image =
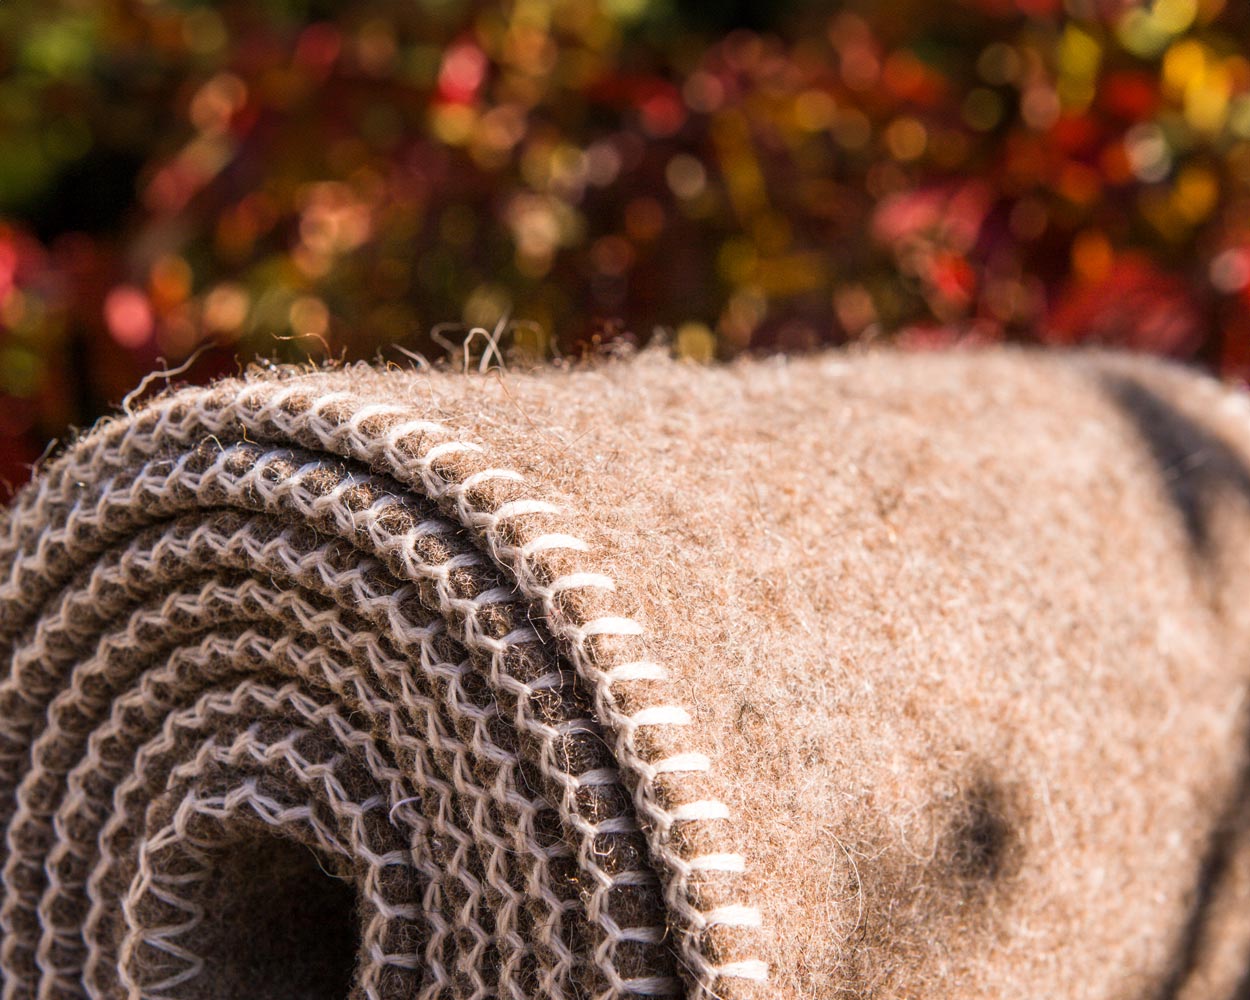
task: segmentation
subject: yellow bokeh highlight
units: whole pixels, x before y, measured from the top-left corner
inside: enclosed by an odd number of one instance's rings
[[[321,299],[314,296],[301,296],[293,301],[289,309],[288,318],[291,329],[298,335],[317,337],[324,336],[329,328],[330,317],[329,310]]]
[[[802,92],[796,99],[794,106],[794,118],[797,125],[805,131],[816,132],[828,128],[835,120],[837,113],[837,106],[833,96],[822,90],[813,89]]]
[[[431,130],[439,140],[453,146],[464,145],[473,137],[477,120],[477,112],[467,105],[448,105],[437,107],[431,116],[430,122]]]
[[[1170,99],[1180,104],[1187,123],[1196,131],[1210,133],[1220,132],[1229,120],[1236,65],[1234,60],[1224,59],[1202,43],[1194,39],[1185,39],[1170,46],[1164,57],[1162,67],[1162,89]]]
[[[1201,81],[1186,89],[1184,107],[1186,119],[1195,130],[1203,132],[1219,132],[1227,121],[1232,87],[1231,75],[1223,64],[1209,65]]]
[[[545,322],[526,320],[520,320],[511,325],[511,352],[523,360],[531,362],[538,362],[550,357],[552,346],[552,339],[548,330],[549,319]]]
[[[1151,7],[1134,6],[1127,10],[1117,24],[1116,33],[1123,46],[1134,54],[1146,58],[1155,56],[1164,49],[1172,38],[1185,32],[1193,23],[1198,13],[1198,0],[1157,0]]]
[[[466,300],[462,312],[463,323],[471,327],[481,327],[493,329],[501,316],[513,309],[513,302],[509,291],[502,285],[491,283],[483,283],[474,288]]]
[[[756,265],[754,274],[755,282],[765,294],[783,298],[815,291],[825,283],[828,261],[823,255],[813,252],[787,254],[781,257],[761,259]]]
[[[1057,54],[1059,73],[1057,90],[1061,105],[1070,108],[1083,108],[1089,105],[1093,98],[1098,74],[1102,59],[1102,47],[1093,35],[1073,23],[1064,28]]]
[[[1172,194],[1172,204],[1179,216],[1191,223],[1196,224],[1208,217],[1215,206],[1220,194],[1218,181],[1214,173],[1205,167],[1191,166],[1182,170],[1177,176]]]
[[[1162,83],[1165,93],[1175,99],[1182,98],[1191,80],[1204,72],[1207,58],[1206,50],[1202,43],[1194,39],[1184,39],[1170,46],[1164,56],[1162,66]]]
[[[714,359],[715,351],[715,336],[707,325],[697,322],[688,322],[681,325],[676,332],[675,345],[677,355],[684,359],[701,363],[707,363]]]
[[[1159,29],[1173,35],[1186,31],[1193,23],[1198,12],[1198,0],[1156,0],[1150,10],[1150,16]]]
[[[894,158],[905,162],[917,159],[923,155],[928,144],[928,133],[924,125],[914,117],[904,116],[896,119],[886,128],[884,137],[887,147]]]
[[[250,299],[245,289],[236,283],[226,282],[215,287],[205,296],[203,308],[203,325],[209,332],[230,335],[236,334],[243,326],[247,318],[250,306]]]
[[[1163,60],[1163,92],[1182,107],[1187,123],[1196,131],[1203,133],[1217,133],[1228,123],[1230,114],[1230,101],[1233,96],[1235,74],[1239,67],[1237,59],[1223,59],[1202,42],[1194,39],[1186,39],[1170,46]]]

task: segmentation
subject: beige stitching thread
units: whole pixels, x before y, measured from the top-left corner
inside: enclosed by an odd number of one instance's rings
[[[424,662],[433,643],[443,641],[438,619],[415,624],[400,609],[419,595],[433,604],[469,659],[431,672],[435,696],[418,695],[401,679],[402,697],[424,699],[431,750],[454,762],[440,799],[467,819],[473,835],[459,829],[459,858],[475,854],[479,831],[493,852],[481,878],[459,869],[470,910],[485,905],[488,884],[504,896],[500,940],[508,949],[497,988],[512,996],[525,995],[517,975],[532,948],[517,937],[515,917],[528,900],[542,900],[540,982],[544,995],[564,996],[581,960],[560,941],[572,903],[547,889],[553,855],[533,837],[541,810],[495,779],[471,792],[470,772],[516,774],[522,758],[498,748],[486,729],[497,714],[474,704],[461,687],[472,670],[483,670],[497,696],[509,699],[519,732],[537,740],[539,769],[556,797],[550,803],[580,840],[575,859],[594,885],[582,905],[600,932],[591,961],[601,978],[598,996],[663,995],[677,988],[669,975],[623,975],[616,969],[621,947],[657,946],[665,939],[662,926],[621,926],[614,918],[613,894],[652,880],[644,869],[605,870],[596,859],[600,839],[632,835],[639,825],[623,816],[587,821],[578,796],[613,793],[625,774],[653,857],[664,871],[664,899],[679,932],[677,946],[697,995],[767,978],[766,965],[754,956],[733,954],[736,939],[718,933],[760,926],[759,911],[733,898],[722,881],[746,870],[740,853],[711,849],[686,857],[670,838],[676,824],[706,825],[712,834],[730,818],[719,799],[681,799],[682,775],[707,773],[711,761],[667,736],[689,726],[690,716],[677,704],[635,702],[631,685],[664,680],[663,666],[645,659],[643,626],[611,609],[614,582],[590,564],[549,570],[549,559],[589,553],[587,542],[560,526],[566,515],[551,501],[530,494],[521,474],[487,464],[481,445],[455,439],[447,427],[390,404],[358,404],[347,391],[318,396],[314,380],[234,382],[176,394],[123,421],[104,425],[57,463],[40,484],[20,496],[0,543],[0,607],[8,606],[0,639],[18,650],[11,678],[31,679],[29,649],[44,649],[60,633],[77,643],[94,641],[92,628],[76,629],[66,611],[40,609],[74,565],[151,524],[192,510],[226,503],[260,511],[288,510],[347,541],[363,535],[376,559],[333,567],[253,534],[236,548],[337,597]],[[614,764],[570,772],[553,748],[598,724],[575,715],[555,724],[539,720],[528,706],[540,693],[566,690],[571,675],[547,666],[520,679],[513,671],[541,641],[521,611],[507,611],[515,593],[504,579],[489,580],[495,565],[505,568],[523,599],[533,602],[585,684],[595,716],[611,736]],[[431,942],[420,957],[430,989],[458,989],[446,951],[454,923],[427,908]],[[24,995],[22,929],[24,897],[18,892],[3,921],[7,997]],[[52,956],[74,932],[44,924],[33,950],[44,996],[66,981]],[[308,446],[411,480],[441,508],[436,515],[409,507],[403,485],[373,473],[335,469]],[[297,614],[311,630],[338,630],[341,648],[363,648],[327,609],[300,611],[288,604],[282,614]],[[469,995],[496,995],[470,964],[494,936],[470,917]],[[449,551],[437,562],[420,554],[430,543],[451,547],[456,523],[475,530],[491,560],[474,548]],[[97,572],[59,606],[90,607],[118,578]],[[0,758],[21,769],[20,747],[31,735],[2,716]],[[157,620],[186,616],[221,595],[171,596],[156,612]],[[212,560],[236,542],[199,524],[188,531]],[[509,881],[507,851],[518,843],[535,861],[519,887]],[[39,683],[10,685],[8,697],[34,713],[43,706]],[[368,565],[411,582],[387,595],[367,588]],[[10,827],[6,871],[19,872],[25,856]],[[34,917],[48,918],[56,876],[33,904]],[[46,822],[27,808],[16,828],[56,822],[64,804]],[[79,774],[63,801],[84,808]],[[569,596],[588,602],[592,613],[565,611]],[[457,589],[464,573],[480,581],[471,594]],[[397,789],[390,808],[412,813]],[[511,834],[491,810],[511,814]],[[517,623],[500,632],[496,614]],[[74,850],[62,848],[56,864],[67,863]],[[132,958],[142,937],[127,938]],[[674,782],[662,797],[658,779]],[[231,441],[240,426],[247,442]],[[245,599],[262,600],[254,586]]]

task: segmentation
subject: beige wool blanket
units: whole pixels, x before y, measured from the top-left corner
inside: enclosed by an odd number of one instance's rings
[[[331,371],[270,370],[166,394],[95,428],[49,463],[0,518],[0,821],[4,835],[0,951],[4,998],[627,998],[1037,998],[1171,1000],[1235,997],[1250,984],[1250,870],[1246,688],[1250,665],[1250,407],[1239,394],[1165,364],[1105,355],[830,356],[696,368],[649,355],[572,370],[481,376],[352,367]]]

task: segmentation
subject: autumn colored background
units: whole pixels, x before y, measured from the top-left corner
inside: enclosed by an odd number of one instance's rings
[[[118,403],[146,372],[196,357],[182,379],[204,379],[254,360],[349,358],[499,360],[475,326],[495,332],[502,358],[565,359],[664,336],[678,354],[700,360],[837,343],[897,340],[916,348],[963,342],[1111,343],[1186,358],[1237,379],[1250,372],[1250,4],[1208,0],[903,0],[849,3],[671,0],[252,0],[207,4],[176,0],[7,0],[0,4],[0,485],[2,499],[49,444]]]

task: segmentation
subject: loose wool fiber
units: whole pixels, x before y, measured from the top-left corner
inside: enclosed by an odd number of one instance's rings
[[[837,356],[692,367],[650,354],[578,368],[472,376],[440,371],[275,369],[165,394],[95,428],[49,462],[0,517],[0,824],[4,829],[0,934],[3,998],[340,998],[455,1000],[624,997],[1203,1000],[1250,990],[1250,729],[1250,407],[1241,395],[1169,364],[1104,354],[999,353]]]

